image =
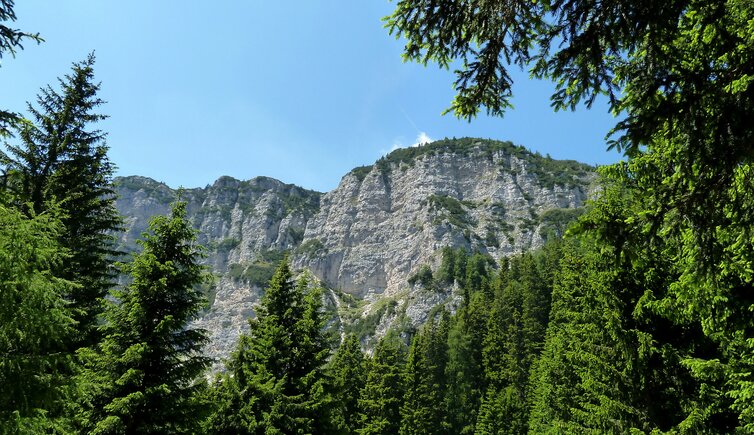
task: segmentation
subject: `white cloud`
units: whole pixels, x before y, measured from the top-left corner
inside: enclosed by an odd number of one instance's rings
[[[413,147],[419,146],[433,142],[434,140],[430,137],[424,132],[420,132],[417,137],[415,143],[410,146]]]
[[[434,141],[426,132],[419,132],[415,140],[416,141],[407,147],[416,147],[430,143]],[[403,138],[395,138],[392,145],[389,150],[383,149],[380,150],[380,155],[384,156],[400,148],[404,148],[406,147],[403,142]]]

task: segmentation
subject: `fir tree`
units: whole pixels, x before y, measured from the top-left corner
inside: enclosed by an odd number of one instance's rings
[[[0,202],[0,433],[45,433],[61,431],[63,422],[61,418],[72,389],[71,376],[73,368],[73,355],[66,351],[64,344],[74,332],[75,325],[63,296],[72,289],[73,284],[54,275],[50,270],[66,259],[65,250],[56,242],[62,225],[49,214],[27,218],[17,211],[4,205]]]
[[[113,284],[114,271],[111,264],[115,255],[112,232],[119,228],[120,222],[114,203],[114,193],[110,184],[114,168],[108,159],[104,133],[92,127],[107,117],[95,112],[104,103],[97,95],[100,85],[94,82],[94,56],[90,55],[85,61],[74,64],[70,74],[59,80],[60,91],[49,86],[43,89],[37,99],[37,107],[28,104],[32,120],[19,123],[18,135],[22,143],[8,147],[9,155],[0,152],[0,163],[5,167],[8,187],[15,197],[15,203],[29,215],[40,214],[47,210],[51,202],[58,202],[61,209],[64,228],[59,237],[61,245],[69,251],[70,255],[67,261],[59,265],[58,275],[78,284],[67,297],[71,302],[79,332],[73,346],[92,345],[97,341],[96,333],[97,319],[103,308],[102,299]]]
[[[403,373],[406,355],[406,346],[397,334],[392,330],[377,343],[373,359],[368,363],[368,373],[365,386],[361,392],[359,402],[359,426],[357,433],[361,435],[385,435],[398,433],[401,422],[401,416],[400,409],[404,394]]]
[[[323,328],[320,291],[311,287],[305,276],[294,285],[287,257],[281,263],[271,280],[255,318],[250,321],[250,332],[242,337],[236,350],[228,364],[230,373],[222,379],[218,387],[221,405],[208,424],[208,431],[216,433],[310,433],[328,428],[329,398],[325,383],[324,365],[329,352]]]
[[[172,215],[153,218],[141,244],[143,249],[123,270],[131,275],[132,283],[115,294],[117,301],[109,304],[105,316],[106,322],[102,328],[104,339],[96,351],[83,351],[84,358],[88,363],[81,380],[89,393],[80,416],[83,429],[96,433],[170,433],[195,431],[200,411],[197,401],[198,379],[209,364],[209,359],[201,355],[202,347],[207,340],[205,331],[187,328],[187,323],[198,314],[205,302],[199,286],[206,278],[203,266],[198,263],[203,253],[195,243],[196,234],[186,219],[186,203],[178,202],[172,205]]]

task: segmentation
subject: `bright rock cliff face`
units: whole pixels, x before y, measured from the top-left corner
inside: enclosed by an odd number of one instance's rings
[[[571,161],[557,161],[536,155],[509,143],[474,139],[443,140],[419,147],[397,150],[371,166],[358,168],[345,175],[336,190],[323,194],[261,176],[245,182],[223,176],[209,187],[183,190],[182,198],[188,202],[189,217],[200,232],[199,241],[209,249],[206,261],[218,278],[208,293],[213,304],[195,323],[209,330],[212,339],[206,353],[219,359],[231,352],[239,335],[247,329],[247,322],[277,261],[287,252],[297,270],[308,271],[329,290],[324,294],[335,321],[330,325],[345,332],[353,324],[371,318],[369,330],[359,329],[368,347],[371,336],[381,336],[390,326],[422,324],[433,307],[444,302],[453,308],[459,299],[452,288],[442,292],[425,290],[420,285],[410,286],[407,280],[425,264],[435,269],[440,261],[440,250],[447,246],[488,253],[495,259],[541,246],[548,237],[559,236],[568,221],[574,218],[594,187],[596,176],[591,167]],[[149,216],[167,212],[177,193],[163,184],[144,177],[127,177],[116,180],[118,196],[117,206],[126,219],[127,230],[120,238],[125,251],[136,250],[135,240],[145,229]]]

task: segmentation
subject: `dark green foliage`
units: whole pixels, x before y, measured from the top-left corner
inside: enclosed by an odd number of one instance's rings
[[[442,284],[451,285],[456,281],[465,291],[484,290],[488,288],[490,269],[494,264],[494,260],[488,255],[480,253],[476,253],[470,256],[468,252],[462,248],[455,250],[449,247],[444,247],[441,252],[441,264],[437,271],[436,276],[437,282]]]
[[[470,217],[465,209],[468,205],[452,197],[444,195],[430,195],[427,200],[430,207],[438,212],[442,213],[442,217],[446,218],[451,224],[461,228],[466,228],[472,223]]]
[[[39,43],[43,40],[38,33],[29,33],[7,26],[17,19],[14,9],[14,0],[0,0],[0,61],[6,55],[15,56],[18,49],[23,49],[23,42],[27,40]],[[0,110],[0,138],[5,137],[9,135],[8,124],[18,122],[20,117],[17,114]]]
[[[287,257],[281,262],[270,282],[254,320],[250,320],[250,333],[242,336],[237,349],[228,363],[229,373],[221,378],[217,388],[218,408],[205,427],[206,431],[214,433],[298,433],[325,432],[329,430],[331,402],[326,390],[327,386],[323,368],[330,349],[323,331],[324,323],[321,311],[321,291],[311,287],[305,276],[294,285]]]
[[[436,276],[437,281],[444,284],[452,284],[455,279],[455,251],[450,247],[447,246],[441,249],[441,264],[437,271]]]
[[[471,294],[469,303],[458,313],[449,331],[448,346],[448,362],[446,368],[446,375],[448,388],[446,397],[447,429],[449,433],[458,434],[473,434],[479,407],[484,389],[484,372],[482,352],[488,313],[486,296],[484,292],[478,291]]]
[[[584,212],[584,208],[569,209],[555,208],[543,212],[538,218],[541,227],[540,232],[550,238],[560,238],[564,236],[566,231],[570,225],[574,223]]]
[[[401,410],[402,419],[400,434],[436,434],[445,433],[445,406],[446,383],[445,372],[448,353],[448,340],[449,314],[446,310],[440,314],[439,322],[433,315],[413,339],[405,369],[404,381],[405,393]]]
[[[610,289],[611,273],[600,268],[597,254],[579,250],[571,244],[563,258],[563,267],[556,281],[553,297],[553,306],[544,353],[533,380],[536,390],[530,424],[533,432],[626,433],[632,428],[643,429],[638,411],[631,406],[630,395],[634,387],[631,383],[630,337],[625,331],[621,316],[622,303]]]
[[[337,425],[339,433],[354,434],[358,426],[358,404],[361,392],[365,385],[366,379],[366,370],[364,358],[358,338],[354,335],[349,335],[343,342],[328,366],[328,371],[333,380],[333,391],[336,407],[333,413],[334,421]]]
[[[71,300],[78,329],[74,346],[94,344],[96,340],[97,317],[102,311],[102,299],[114,282],[113,259],[115,255],[112,232],[119,228],[120,220],[114,206],[114,193],[110,184],[114,168],[106,156],[105,133],[92,127],[107,117],[94,111],[104,103],[97,95],[100,85],[94,82],[94,56],[90,55],[85,61],[73,65],[72,73],[59,80],[60,91],[49,86],[41,90],[36,106],[28,105],[32,120],[24,122],[18,126],[19,145],[8,145],[9,155],[0,152],[0,161],[7,173],[7,185],[16,204],[30,215],[44,213],[52,201],[58,201],[65,230],[60,233],[60,244],[71,253],[67,261],[59,265],[58,275],[78,284],[67,297]]]
[[[235,238],[226,238],[220,241],[221,242],[211,243],[207,244],[207,249],[211,251],[216,251],[224,253],[227,253],[238,246],[240,244],[240,240]]]
[[[371,172],[371,171],[373,167],[372,165],[367,165],[369,166],[362,166],[352,169],[350,173],[354,175],[360,182],[364,180],[369,172]]]
[[[417,273],[413,275],[408,279],[408,283],[412,286],[416,285],[417,283],[421,284],[425,288],[431,288],[434,281],[433,277],[433,273],[431,269],[428,265],[422,265]]]
[[[534,362],[540,353],[548,320],[550,292],[552,283],[547,272],[556,268],[558,263],[550,264],[546,261],[548,252],[559,249],[552,244],[535,254],[524,254],[502,262],[500,271],[494,282],[495,297],[488,320],[487,334],[484,340],[483,358],[486,380],[486,390],[481,404],[475,432],[482,434],[515,434],[527,432],[530,400],[529,373]]]
[[[2,205],[0,200],[0,433],[45,433],[59,427],[65,408],[65,402],[70,400],[72,389],[73,355],[66,350],[65,344],[75,332],[75,324],[63,296],[69,292],[73,284],[49,272],[66,259],[65,250],[56,242],[63,225],[49,214],[28,218],[17,211]]]
[[[465,268],[466,275],[463,286],[465,301],[468,304],[470,294],[476,291],[480,291],[485,293],[487,298],[491,298],[491,291],[489,279],[491,274],[489,269],[495,264],[490,256],[477,252],[467,259],[467,264]],[[457,257],[456,260],[457,262],[464,257]]]
[[[123,268],[132,278],[131,285],[115,293],[116,301],[109,303],[102,328],[104,338],[96,350],[87,350],[81,354],[87,365],[81,378],[85,393],[79,418],[82,429],[96,433],[166,433],[195,431],[202,410],[197,400],[198,379],[209,364],[209,359],[201,355],[202,347],[207,340],[204,330],[186,329],[188,322],[196,316],[206,302],[198,286],[206,279],[204,269],[199,263],[201,251],[195,244],[195,232],[186,220],[185,203],[178,202],[173,205],[171,215],[153,218],[141,244],[144,250]]]
[[[373,358],[367,362],[368,372],[365,386],[361,392],[359,400],[359,426],[357,433],[361,435],[386,435],[398,433],[401,421],[400,409],[404,394],[403,369],[406,357],[406,346],[397,334],[391,331],[377,343]]]

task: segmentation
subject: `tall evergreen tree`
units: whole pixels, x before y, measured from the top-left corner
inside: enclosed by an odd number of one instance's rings
[[[7,207],[0,202],[0,433],[47,433],[60,430],[65,401],[70,400],[73,355],[66,351],[64,344],[74,332],[74,321],[63,297],[74,284],[53,275],[50,269],[66,260],[65,250],[56,242],[62,227],[54,217],[48,214],[27,218],[18,211]]]
[[[198,314],[204,304],[204,297],[198,286],[208,277],[199,262],[203,252],[195,242],[197,234],[186,219],[186,203],[178,202],[172,205],[172,215],[153,218],[141,244],[144,250],[123,268],[132,278],[131,284],[115,293],[116,301],[109,304],[105,315],[106,323],[101,327],[105,337],[96,351],[85,351],[83,357],[88,363],[81,379],[89,393],[80,416],[83,429],[96,433],[161,433],[194,432],[201,414],[196,398],[198,379],[209,364],[209,359],[201,355],[202,347],[207,340],[206,331],[187,328],[188,322]]]
[[[329,351],[323,329],[321,310],[321,294],[303,277],[294,285],[288,259],[281,262],[274,275],[257,311],[257,317],[250,321],[250,332],[242,337],[228,365],[229,371],[219,385],[220,408],[208,423],[208,431],[219,433],[312,433],[328,426],[326,419],[330,415],[326,396],[324,367]]]
[[[473,434],[482,395],[485,387],[482,352],[488,313],[487,300],[484,292],[479,291],[471,294],[471,300],[468,306],[462,307],[448,333],[448,360],[446,368],[446,373],[448,389],[446,397],[447,429],[449,433],[460,434]]]
[[[754,42],[751,26],[754,10],[751,0],[715,0],[660,2],[587,1],[529,2],[440,0],[429,6],[421,0],[400,0],[387,23],[391,30],[407,40],[405,55],[408,59],[449,65],[455,60],[463,60],[456,83],[458,93],[451,108],[458,116],[472,118],[483,105],[490,113],[501,114],[510,106],[511,80],[506,63],[530,67],[535,76],[554,80],[557,87],[551,98],[556,109],[573,108],[582,101],[589,107],[599,95],[608,95],[611,112],[622,115],[609,145],[625,152],[629,160],[603,171],[630,189],[637,207],[616,226],[610,219],[597,223],[601,248],[626,259],[617,266],[631,272],[647,292],[640,297],[615,290],[627,307],[626,312],[635,313],[659,348],[672,348],[688,372],[704,387],[685,399],[705,405],[701,409],[691,406],[682,425],[686,430],[731,432],[729,410],[736,411],[734,430],[754,432],[754,353],[753,280],[754,250],[752,246],[754,189],[752,148],[754,101]],[[660,252],[671,261],[658,264],[672,279],[658,279],[658,267],[648,262]],[[684,343],[662,330],[680,332]]]
[[[446,390],[445,371],[447,360],[447,346],[449,319],[448,312],[444,310],[438,322],[435,318],[431,318],[414,338],[409,349],[409,354],[405,369],[404,381],[405,393],[401,410],[402,420],[400,430],[400,434],[439,434],[446,433],[444,402]]]
[[[59,80],[59,91],[50,86],[41,90],[36,107],[29,104],[31,120],[19,123],[18,132],[21,144],[8,146],[9,154],[0,152],[0,165],[5,166],[7,186],[14,195],[16,204],[30,215],[43,213],[53,201],[61,208],[64,230],[60,234],[60,244],[70,252],[70,258],[59,266],[58,275],[78,284],[67,297],[71,300],[79,332],[73,346],[91,345],[97,341],[96,333],[97,319],[103,308],[102,299],[113,284],[114,271],[112,265],[114,256],[112,232],[119,228],[120,221],[114,205],[114,193],[110,184],[114,168],[108,159],[104,133],[92,126],[107,117],[95,111],[104,103],[97,95],[100,86],[94,80],[94,54],[83,61],[72,66],[72,73]]]
[[[354,434],[358,426],[358,404],[361,389],[363,389],[366,381],[365,362],[358,338],[351,333],[344,341],[333,357],[328,367],[333,380],[333,389],[337,406],[336,413],[339,433]]]
[[[543,355],[538,364],[533,382],[536,389],[530,423],[532,432],[613,433],[626,433],[633,429],[645,430],[642,412],[633,405],[632,394],[634,390],[632,371],[635,361],[629,351],[639,343],[633,341],[622,314],[622,302],[610,287],[615,274],[601,262],[599,254],[588,246],[581,247],[575,240],[566,249],[562,262],[562,269],[555,283],[552,311]]]
[[[365,386],[360,395],[359,404],[359,426],[357,433],[361,435],[382,435],[395,434],[399,432],[401,421],[401,414],[400,409],[404,394],[403,372],[406,358],[406,346],[397,334],[392,329],[379,341],[375,349],[374,356],[368,364],[368,373]]]

